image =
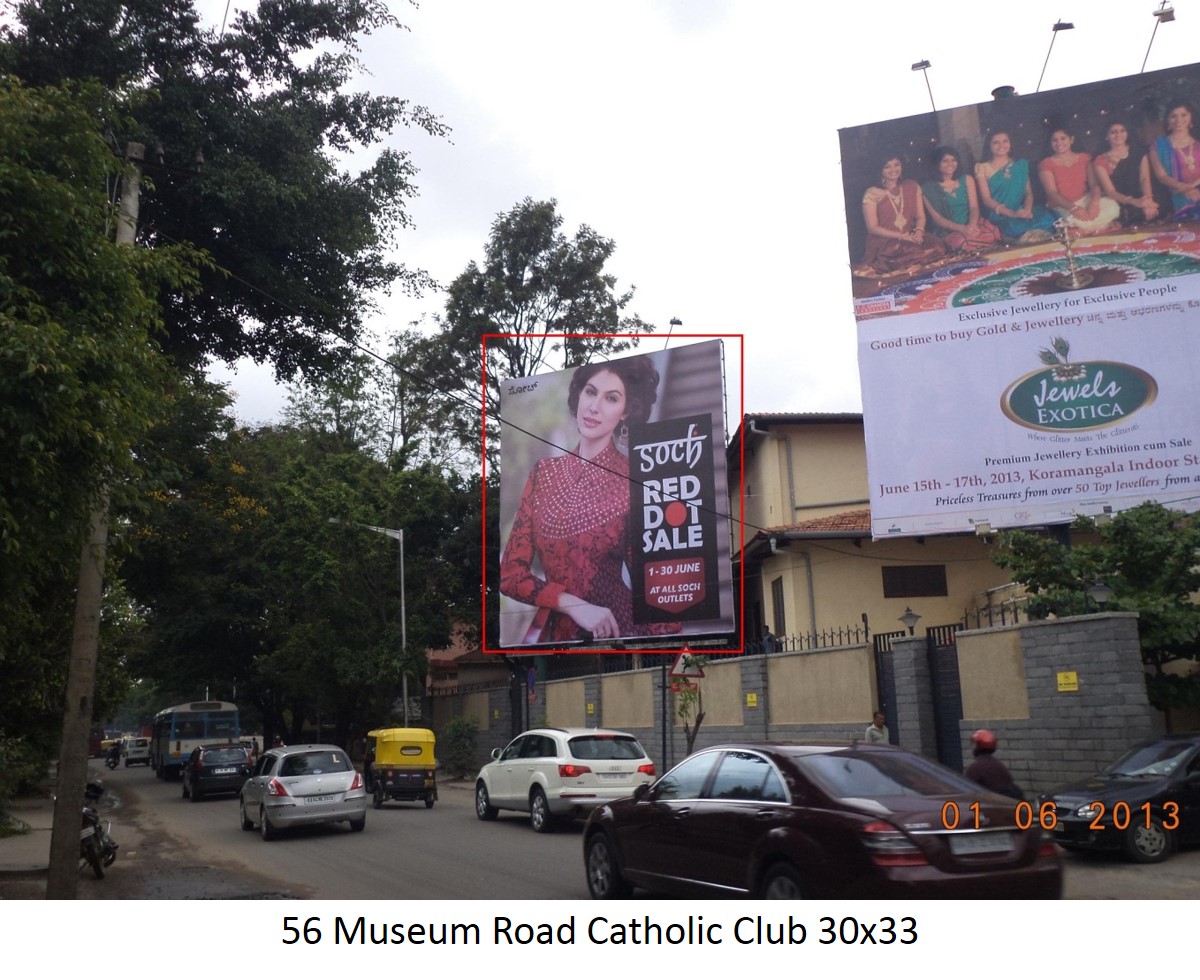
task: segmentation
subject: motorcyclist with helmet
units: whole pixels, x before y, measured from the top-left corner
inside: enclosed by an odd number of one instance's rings
[[[106,761],[107,766],[111,769],[116,769],[119,764],[122,744],[122,740],[117,740],[108,749]]]
[[[994,792],[1017,799],[1022,799],[1024,795],[1013,779],[1007,768],[995,755],[997,740],[993,732],[985,728],[973,732],[972,739],[974,760],[964,773],[967,778],[981,786]]]

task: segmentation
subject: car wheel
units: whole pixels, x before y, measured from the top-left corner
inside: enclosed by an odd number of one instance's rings
[[[124,766],[125,768],[129,768],[130,764],[129,760],[127,758],[124,762]]]
[[[800,899],[805,897],[803,885],[799,873],[789,864],[777,864],[770,867],[764,876],[761,888],[761,897],[768,900],[777,899],[793,900]]]
[[[193,803],[199,802],[203,794],[193,783],[190,789],[190,796]]]
[[[1148,823],[1144,818],[1138,819],[1128,828],[1122,840],[1123,850],[1129,858],[1138,863],[1156,863],[1165,860],[1171,853],[1173,846],[1171,832],[1164,827],[1159,817],[1151,816]]]
[[[366,825],[366,817],[365,814],[362,818],[349,820],[349,826],[352,832],[360,832],[364,830]]]
[[[475,809],[478,819],[486,821],[490,821],[496,819],[498,812],[497,808],[490,805],[488,793],[485,784],[481,781],[477,783],[475,798]]]
[[[240,826],[243,831],[251,831],[255,828],[247,814],[244,798],[239,798],[239,804]]]
[[[377,784],[373,793],[373,806],[376,810],[381,809],[384,801],[383,793],[380,787]]]
[[[260,807],[260,822],[259,827],[261,836],[264,841],[273,841],[277,836],[277,832],[270,824],[264,807]]]
[[[435,801],[433,797],[425,797],[424,804],[426,809],[431,809],[434,807]]]
[[[553,816],[550,811],[548,802],[543,791],[539,788],[535,788],[530,797],[530,822],[533,830],[538,833],[547,833],[553,830]]]
[[[602,900],[628,898],[631,892],[631,888],[621,875],[618,863],[611,842],[606,833],[596,833],[588,842],[585,861],[586,875],[589,892],[593,898]]]
[[[188,784],[186,779],[184,779],[181,786],[182,798],[187,799],[189,798],[189,789]]]

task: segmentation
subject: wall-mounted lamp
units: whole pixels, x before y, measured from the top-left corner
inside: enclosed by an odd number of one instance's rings
[[[1086,591],[1088,597],[1102,607],[1106,605],[1114,591],[1101,580],[1096,580]]]
[[[974,525],[974,532],[976,536],[983,537],[993,535],[993,529],[989,521],[977,521]]]
[[[1053,25],[1052,30],[1052,38],[1039,80],[1036,91],[1040,91],[1040,88],[1053,46],[1058,32],[1068,30],[1074,29],[1075,25],[1070,22],[1064,22],[1060,20]]]
[[[904,614],[898,619],[908,630],[909,635],[913,635],[915,627],[921,616],[913,611],[910,607],[906,607]]]

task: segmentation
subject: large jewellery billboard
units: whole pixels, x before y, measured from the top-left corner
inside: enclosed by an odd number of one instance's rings
[[[501,381],[500,594],[499,646],[572,648],[586,641],[594,649],[649,637],[660,641],[734,631],[734,610],[725,446],[721,341],[708,342],[591,363],[575,369]]]
[[[1200,101],[1200,66],[1195,65],[846,129],[840,131],[868,461],[873,532],[876,538],[1064,522],[1153,500],[1191,511],[1200,495],[1197,401],[1200,391],[1200,145],[1194,108]]]

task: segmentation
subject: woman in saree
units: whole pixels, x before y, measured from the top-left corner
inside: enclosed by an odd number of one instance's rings
[[[1028,161],[1011,157],[1011,139],[1007,131],[999,131],[992,134],[988,142],[989,159],[976,165],[975,172],[979,195],[989,218],[1000,230],[1005,239],[1024,244],[1031,244],[1051,240],[1056,216],[1043,206],[1034,203],[1032,187],[1030,183]]]
[[[1157,138],[1149,160],[1155,179],[1171,193],[1173,220],[1200,220],[1200,144],[1194,136],[1192,130],[1194,115],[1190,104],[1178,100],[1169,106],[1166,115],[1166,135]]]
[[[914,272],[924,266],[934,264],[945,257],[947,250],[942,240],[932,235],[926,236],[926,215],[921,190],[916,181],[903,179],[903,162],[899,156],[892,155],[883,160],[877,185],[869,187],[863,196],[862,207],[864,220],[868,234],[863,261],[867,275],[883,275],[900,272]]]
[[[936,178],[925,182],[922,188],[926,211],[933,233],[943,238],[949,248],[955,251],[983,249],[1000,242],[1002,236],[998,228],[980,214],[978,195],[974,178],[970,175],[962,173],[961,161],[957,152],[949,147],[944,146],[934,149],[933,158]]]
[[[1114,120],[1106,131],[1107,150],[1097,155],[1094,161],[1095,175],[1106,198],[1116,202],[1119,208],[1119,219],[1124,226],[1128,227],[1156,220],[1160,214],[1160,207],[1154,196],[1149,158],[1145,153],[1136,152],[1130,147],[1128,126],[1123,122]]]
[[[1051,155],[1038,164],[1038,173],[1049,207],[1071,228],[1085,236],[1114,229],[1119,216],[1119,204],[1110,198],[1104,197],[1089,155],[1074,149],[1075,136],[1063,126],[1053,129],[1050,137]]]

